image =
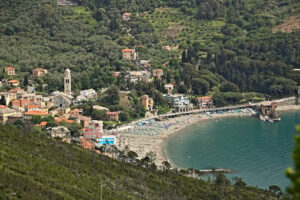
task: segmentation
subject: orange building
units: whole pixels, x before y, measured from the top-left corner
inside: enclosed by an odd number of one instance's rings
[[[10,75],[15,75],[16,73],[15,72],[15,68],[11,67],[7,67],[6,66],[5,71],[6,74],[12,76]]]
[[[19,81],[17,80],[10,80],[6,82],[8,86],[12,86],[16,87],[19,86]]]
[[[122,52],[123,59],[128,60],[136,60],[137,54],[134,49],[123,49]]]
[[[107,115],[109,120],[112,121],[119,121],[119,112],[106,112],[106,116]]]

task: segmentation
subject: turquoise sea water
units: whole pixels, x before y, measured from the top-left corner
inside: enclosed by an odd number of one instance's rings
[[[215,168],[231,168],[237,171],[236,173],[228,175],[230,179],[235,176],[242,177],[247,184],[264,188],[274,184],[284,188],[289,185],[289,180],[285,176],[284,171],[286,167],[293,165],[291,154],[294,144],[293,135],[297,134],[294,128],[296,124],[300,124],[300,112],[289,112],[281,114],[281,122],[275,123],[264,122],[254,117],[243,117],[216,119],[194,125],[183,130],[169,139],[166,144],[166,152],[171,162],[179,167],[186,168],[202,169]]]

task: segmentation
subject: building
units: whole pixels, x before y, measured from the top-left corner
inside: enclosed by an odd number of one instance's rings
[[[207,109],[214,108],[213,101],[212,97],[208,96],[203,96],[205,97],[198,97],[197,100],[197,105],[199,109]]]
[[[118,144],[117,143],[117,139],[116,136],[112,135],[104,135],[106,136],[102,136],[99,140],[99,145],[101,146],[106,145],[111,145],[109,146],[114,145]]]
[[[84,101],[88,101],[89,99],[93,99],[96,95],[96,91],[93,89],[90,89],[86,90],[80,91],[80,95],[78,96],[74,99],[73,98],[73,103],[75,104],[79,104]]]
[[[119,112],[106,112],[106,116],[107,115],[109,120],[112,121],[119,121]]]
[[[45,76],[48,72],[48,70],[41,68],[37,68],[33,70],[32,73],[32,77],[37,78],[35,77],[40,77]]]
[[[175,112],[185,112],[193,110],[193,106],[191,105],[189,100],[188,97],[181,95],[171,95],[169,94],[164,97],[167,98],[172,104],[173,108]]]
[[[74,120],[70,120],[66,118],[62,117],[57,117],[56,119],[55,117],[55,122],[59,124],[64,123],[66,123],[67,125],[71,125],[76,122]]]
[[[25,112],[23,115],[23,119],[26,120],[32,120],[30,119],[34,116],[39,116],[43,117],[47,116],[47,113],[42,111],[27,111],[29,112]]]
[[[172,93],[172,91],[174,88],[174,84],[167,84],[166,83],[165,88],[168,92],[168,94]]]
[[[8,122],[8,117],[11,116],[15,115],[17,114],[16,110],[8,108],[2,108],[4,109],[0,109],[0,121],[2,124],[6,124],[7,120]]]
[[[57,5],[62,6],[76,6],[79,4],[70,0],[57,0]]]
[[[15,68],[11,67],[6,67],[5,69],[5,73],[10,76],[15,75],[16,75]]]
[[[30,104],[26,106],[26,111],[41,111],[41,105],[39,104]]]
[[[160,80],[163,75],[163,70],[161,69],[153,69],[152,72],[152,76],[155,77]]]
[[[144,95],[140,98],[140,102],[143,107],[144,105],[144,107],[147,111],[151,111],[153,110],[153,106],[154,102],[152,98],[148,98],[150,97],[148,95]]]
[[[66,69],[64,75],[64,93],[70,96],[72,95],[71,86],[71,71],[68,69]]]
[[[19,86],[19,81],[17,80],[10,80],[6,82],[7,85],[13,87],[15,87]]]
[[[105,111],[109,111],[109,109],[98,105],[94,105],[93,108],[95,110],[100,110],[98,111],[104,110]]]
[[[139,63],[139,65],[145,69],[147,69],[151,68],[151,65],[149,60],[140,60]]]
[[[77,123],[81,124],[83,128],[84,128],[88,127],[91,121],[91,119],[92,118],[81,115],[79,115],[77,118]]]
[[[123,59],[128,60],[136,60],[137,56],[137,54],[135,50],[136,49],[123,49],[122,51],[122,55]]]
[[[52,97],[51,98],[53,102],[54,107],[65,108],[69,108],[71,106],[73,97],[61,92],[55,94],[57,95]]]
[[[69,116],[77,118],[78,116],[83,114],[83,110],[81,109],[76,108],[76,109],[71,110],[69,114]]]
[[[277,104],[276,102],[264,101],[266,102],[262,102],[260,108],[261,114],[265,116],[270,116],[274,113],[275,113],[277,108]]]
[[[123,21],[129,21],[131,16],[131,13],[127,13],[127,12],[123,14],[122,17]]]
[[[103,135],[103,122],[101,121],[96,120],[92,120],[89,124],[87,128],[85,129],[84,134],[84,138],[89,140],[94,139],[98,139],[102,137]]]
[[[57,138],[57,137],[62,139],[62,141],[64,141],[68,143],[70,143],[71,139],[71,133],[68,129],[68,128],[63,126],[60,126],[52,128],[51,133],[51,137],[53,138]]]
[[[140,81],[151,82],[151,73],[147,71],[128,71],[130,72],[126,72],[126,74],[124,78],[126,78],[124,79],[133,83],[137,83],[135,82]]]
[[[121,73],[122,72],[113,72],[112,75],[114,77],[119,77]]]
[[[170,51],[171,49],[171,47],[169,46],[162,46],[162,49],[165,50]]]

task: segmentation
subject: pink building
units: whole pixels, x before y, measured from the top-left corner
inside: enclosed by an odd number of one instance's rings
[[[208,96],[203,96],[205,97],[198,97],[197,100],[197,106],[201,109],[207,109],[214,108],[213,101],[212,97]]]

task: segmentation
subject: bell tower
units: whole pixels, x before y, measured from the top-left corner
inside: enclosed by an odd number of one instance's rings
[[[68,95],[72,95],[71,88],[71,73],[69,69],[66,69],[64,75],[64,93]]]

